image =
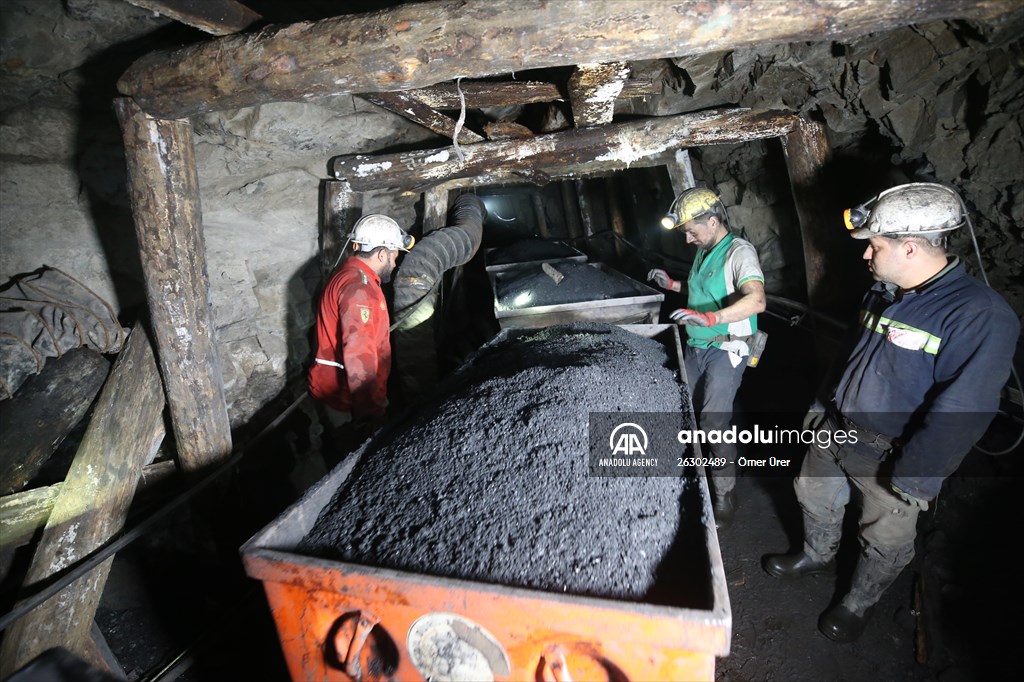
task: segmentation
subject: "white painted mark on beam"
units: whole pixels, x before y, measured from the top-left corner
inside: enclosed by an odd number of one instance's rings
[[[448,161],[450,157],[449,150],[442,150],[437,153],[424,158],[423,162],[426,164],[437,163],[443,163]]]
[[[374,173],[386,171],[391,168],[392,164],[390,161],[375,163],[361,164],[356,167],[356,174],[360,177],[365,177]]]
[[[596,89],[592,95],[585,100],[588,103],[594,103],[610,101],[616,99],[621,92],[624,86],[624,81],[611,81],[603,84]]]

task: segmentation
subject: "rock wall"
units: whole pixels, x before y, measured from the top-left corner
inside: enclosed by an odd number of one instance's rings
[[[333,155],[370,152],[386,146],[418,143],[434,134],[352,96],[340,96],[303,104],[281,103],[204,115],[193,120],[210,279],[225,376],[225,388],[233,424],[243,421],[283,389],[287,380],[299,377],[310,357],[309,333],[314,322],[314,300],[319,286],[318,229],[322,178],[327,177],[326,161]],[[364,211],[388,213],[407,228],[415,223],[415,198],[387,194],[366,196]]]
[[[972,212],[985,267],[992,284],[1024,316],[1024,232],[1024,194],[1019,190],[1024,162],[1024,9],[993,23],[940,22],[867,36],[846,44],[824,42],[774,45],[675,59],[670,87],[664,96],[624,104],[623,111],[664,115],[723,105],[788,109],[825,122],[835,157],[830,191],[838,208],[851,206],[896,183],[910,181],[938,181],[960,190]],[[697,156],[705,180],[720,187],[734,200],[730,215],[755,233],[751,236],[760,247],[778,237],[783,243],[760,249],[773,257],[794,253],[786,227],[793,224],[789,199],[779,192],[779,168],[762,144],[705,148]],[[970,257],[973,270],[978,268],[966,229],[952,239],[952,251]]]

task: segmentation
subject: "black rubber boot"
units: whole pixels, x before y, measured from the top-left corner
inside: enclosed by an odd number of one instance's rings
[[[860,637],[870,616],[872,607],[877,603],[885,591],[896,579],[913,556],[912,551],[903,563],[895,565],[889,561],[863,554],[859,558],[852,577],[850,591],[842,600],[840,604],[826,611],[819,619],[819,630],[826,636],[835,641],[844,643],[854,641]]]
[[[871,613],[870,608],[860,615],[853,613],[841,603],[823,613],[820,617],[818,623],[818,630],[831,640],[842,643],[848,643],[857,640],[863,632]]]
[[[794,554],[772,554],[764,556],[764,571],[775,577],[785,579],[792,579],[812,575],[831,573],[835,572],[835,563],[834,559],[824,562],[815,561],[802,551]]]
[[[730,526],[735,516],[736,502],[735,492],[731,490],[723,495],[716,496],[713,505],[713,512],[717,530],[725,530]]]

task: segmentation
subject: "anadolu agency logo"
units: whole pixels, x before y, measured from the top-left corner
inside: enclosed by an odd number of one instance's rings
[[[614,428],[611,432],[609,439],[609,447],[611,455],[634,456],[645,456],[649,445],[648,436],[642,427],[634,423],[623,423]]]

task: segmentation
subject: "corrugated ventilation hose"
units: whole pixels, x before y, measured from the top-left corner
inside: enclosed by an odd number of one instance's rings
[[[394,337],[395,365],[402,391],[410,396],[418,395],[436,382],[437,370],[434,315],[436,311],[442,277],[446,271],[464,264],[473,258],[481,244],[483,224],[486,214],[482,201],[474,194],[464,194],[458,197],[452,210],[452,221],[450,225],[427,234],[404,258],[394,280]]]

